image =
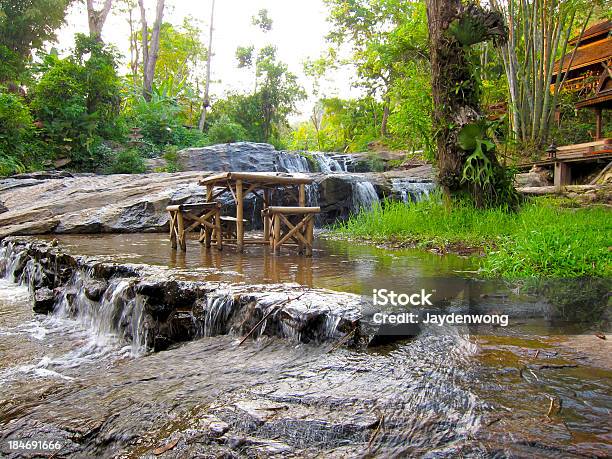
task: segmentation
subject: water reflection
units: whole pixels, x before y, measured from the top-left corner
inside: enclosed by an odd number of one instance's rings
[[[255,283],[269,283],[292,282],[312,287],[359,293],[377,283],[392,281],[407,288],[424,278],[456,276],[458,272],[474,268],[474,260],[453,256],[442,257],[418,250],[401,250],[393,252],[371,246],[316,238],[313,258],[300,256],[287,248],[278,255],[273,255],[267,246],[249,245],[242,254],[230,246],[225,246],[221,252],[214,248],[208,250],[195,240],[188,241],[187,253],[171,249],[167,236],[163,234],[122,234],[124,235],[55,236],[71,253],[94,256],[111,261],[152,264],[170,268],[189,278],[202,280]]]

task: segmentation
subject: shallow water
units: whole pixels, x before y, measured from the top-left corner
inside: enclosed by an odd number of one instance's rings
[[[62,448],[55,457],[142,457],[178,438],[177,444],[159,457],[205,457],[226,454],[257,456],[358,457],[370,454],[381,457],[604,457],[612,454],[612,366],[609,341],[590,336],[558,336],[559,329],[540,324],[536,335],[532,327],[522,335],[520,327],[512,336],[469,336],[455,332],[438,335],[427,332],[415,339],[364,351],[352,351],[327,345],[296,345],[283,340],[264,338],[238,346],[239,337],[227,336],[204,338],[158,353],[134,357],[129,343],[95,332],[78,321],[61,315],[42,316],[32,313],[28,289],[0,279],[0,452],[9,457],[22,455],[7,448],[7,439],[33,438],[60,441]],[[278,282],[279,278],[312,286],[358,292],[364,282],[396,276],[397,283],[432,275],[450,276],[471,268],[471,261],[455,257],[442,257],[411,251],[394,252],[342,242],[322,242],[312,261],[286,254],[268,263],[254,255],[262,248],[249,248],[246,256],[224,249],[221,260],[202,265],[207,256],[194,241],[181,261],[173,261],[161,235],[126,235],[94,237],[61,237],[61,243],[69,245],[70,251],[124,262],[156,264],[179,270],[184,277],[247,282]],[[212,423],[226,423],[228,432],[220,438],[212,434]],[[550,411],[551,400],[562,407]]]
[[[471,259],[450,255],[443,257],[434,254],[412,249],[392,251],[367,245],[316,238],[313,258],[300,256],[291,249],[283,249],[279,256],[272,255],[268,247],[248,246],[243,254],[229,245],[220,252],[214,248],[207,250],[195,240],[189,240],[186,253],[172,250],[166,234],[123,234],[118,235],[65,235],[46,238],[58,240],[70,253],[95,256],[105,260],[126,263],[143,263],[170,268],[186,277],[200,280],[255,283],[295,282],[309,287],[328,288],[332,290],[361,293],[365,284],[374,284],[378,281],[395,281],[405,285],[424,278],[456,276],[463,271],[474,269],[475,263]]]

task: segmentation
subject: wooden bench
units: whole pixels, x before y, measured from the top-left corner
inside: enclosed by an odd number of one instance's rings
[[[221,228],[221,205],[216,202],[209,202],[198,204],[189,204],[171,205],[166,208],[170,215],[170,239],[172,248],[176,249],[178,244],[182,251],[186,251],[186,234],[199,227],[200,231],[199,243],[205,242],[207,248],[211,247],[211,239],[215,237],[217,249],[221,250],[223,235]],[[185,222],[192,222],[186,227]]]
[[[320,207],[290,207],[270,206],[262,211],[264,218],[271,222],[268,236],[270,245],[275,253],[279,252],[281,246],[291,240],[298,244],[299,253],[308,256],[312,256],[312,246],[314,230],[314,219],[316,214],[320,213]]]
[[[237,240],[237,224],[238,220],[236,217],[224,216],[220,216],[221,225],[221,229],[224,239],[233,240]],[[247,219],[243,219],[242,222],[247,223]]]

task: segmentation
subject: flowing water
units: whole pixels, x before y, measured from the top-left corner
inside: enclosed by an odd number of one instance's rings
[[[9,278],[0,280],[0,452],[7,457],[33,457],[24,450],[10,450],[7,440],[53,440],[62,445],[53,457],[150,457],[156,448],[158,457],[286,457],[291,455],[313,457],[609,457],[612,452],[612,367],[609,341],[587,334],[580,336],[568,335],[541,323],[506,334],[471,335],[454,330],[424,332],[416,338],[360,351],[324,344],[297,345],[277,338],[263,338],[240,345],[238,336],[203,337],[156,354],[135,349],[132,342],[115,331],[117,304],[129,289],[126,280],[117,280],[106,292],[97,311],[74,317],[61,300],[49,317],[33,314],[28,289]],[[286,253],[272,258],[263,248],[249,247],[246,253],[207,251],[191,240],[186,254],[170,251],[164,235],[144,235],[63,236],[57,239],[69,252],[117,262],[147,264],[180,277],[210,281],[257,283],[295,282],[312,287],[358,293],[376,279],[408,288],[426,278],[440,280],[463,275],[476,267],[473,260],[451,256],[443,257],[413,250],[393,251],[339,241],[319,241],[311,260]],[[212,299],[210,321],[204,325],[212,330],[225,310]],[[32,265],[28,275],[37,276]],[[138,322],[137,312],[129,319]]]

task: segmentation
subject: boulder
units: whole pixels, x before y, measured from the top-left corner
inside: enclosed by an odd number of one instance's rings
[[[186,171],[231,171],[254,172],[276,171],[281,172],[309,172],[310,168],[305,157],[296,152],[287,152],[277,151],[271,144],[247,142],[236,142],[238,143],[222,144],[199,148],[191,148],[183,150],[178,153],[178,161],[180,169]]]
[[[90,279],[84,286],[85,296],[89,299],[93,301],[99,301],[108,287],[108,283],[104,280]]]
[[[55,300],[55,296],[53,291],[48,288],[44,287],[35,291],[34,297],[34,301],[33,310],[37,313],[43,314],[47,314],[53,311],[54,304]]]

